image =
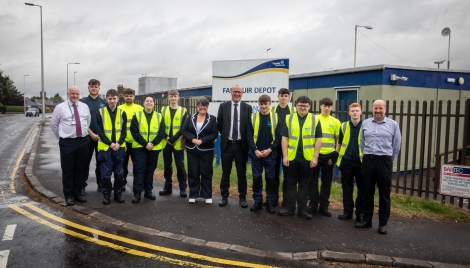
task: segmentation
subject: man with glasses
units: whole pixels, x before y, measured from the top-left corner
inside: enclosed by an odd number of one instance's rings
[[[84,102],[88,107],[90,111],[91,119],[90,125],[88,129],[88,134],[90,141],[89,146],[90,144],[87,166],[88,171],[85,175],[85,181],[84,186],[82,190],[82,195],[84,195],[87,184],[86,182],[88,178],[89,174],[89,169],[91,161],[93,157],[93,152],[95,152],[95,161],[98,153],[98,145],[99,137],[97,133],[97,118],[99,114],[99,110],[107,105],[107,104],[103,99],[98,96],[100,89],[100,81],[96,79],[91,79],[88,83],[89,96],[81,99],[81,102]],[[97,185],[97,191],[101,192],[102,185],[101,178],[100,162],[96,161],[95,173]]]
[[[230,93],[232,97],[231,101],[224,102],[219,107],[217,119],[219,131],[221,136],[220,148],[222,153],[222,177],[220,187],[222,198],[218,206],[226,206],[228,202],[230,183],[230,176],[232,168],[232,163],[235,159],[238,180],[239,204],[242,208],[247,208],[248,204],[246,201],[247,188],[246,169],[246,165],[248,158],[248,152],[249,148],[247,138],[247,124],[251,117],[252,111],[252,107],[248,104],[240,101],[243,95],[243,88],[239,85],[234,85]]]
[[[313,170],[317,165],[320,150],[322,141],[322,128],[318,116],[308,112],[311,106],[309,97],[302,96],[297,99],[296,112],[286,116],[285,124],[281,132],[282,138],[281,142],[283,155],[284,175],[285,190],[283,194],[284,198],[284,207],[277,213],[281,216],[295,215],[296,203],[298,208],[297,215],[305,219],[310,219],[313,217],[307,211],[308,189]]]

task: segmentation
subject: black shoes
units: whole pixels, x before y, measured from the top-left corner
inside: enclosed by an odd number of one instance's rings
[[[229,203],[228,202],[227,198],[223,198],[219,203],[219,206],[225,206]]]
[[[279,204],[278,200],[276,200],[272,205],[273,207],[277,207]],[[269,204],[266,200],[264,203],[263,201],[263,204],[261,205],[266,206]]]
[[[109,190],[104,190],[103,193],[103,197],[104,195],[103,202],[102,200],[103,205],[109,205],[110,203],[110,194],[111,194]]]
[[[312,215],[305,211],[301,211],[297,212],[297,214],[298,216],[303,218],[306,219],[311,219],[312,217]]]
[[[115,190],[114,193],[114,200],[119,203],[124,203],[125,201],[122,196],[121,193],[122,193],[121,190]]]
[[[359,222],[363,221],[363,216],[361,215],[357,216],[356,217],[356,222]]]
[[[380,225],[378,229],[378,233],[381,234],[387,234],[387,232],[386,225]]]
[[[292,211],[285,208],[281,209],[278,213],[278,215],[282,216],[286,216],[295,215],[295,211]]]
[[[97,190],[98,192],[102,192],[102,182],[97,182]]]
[[[170,187],[163,187],[165,188],[161,191],[159,191],[159,195],[167,195],[172,194],[172,188]]]
[[[82,195],[80,196],[76,196],[75,195],[74,200],[81,203],[85,203],[86,202],[86,198]]]
[[[66,205],[69,206],[74,206],[75,204],[75,202],[73,198],[66,198]]]
[[[266,209],[268,212],[268,213],[273,214],[277,213],[276,212],[276,209],[275,211],[274,206],[268,203],[267,202]]]
[[[250,209],[250,211],[254,212],[255,211],[261,210],[262,208],[262,203],[260,202],[255,202],[254,204]]]
[[[144,196],[146,198],[152,200],[156,200],[156,196],[153,194],[151,190],[146,190]]]
[[[321,208],[317,211],[322,215],[327,217],[331,217],[332,215],[331,211],[330,213],[327,208]]]
[[[246,199],[241,199],[239,200],[239,204],[242,208],[246,208],[248,207],[248,203],[247,203]]]
[[[310,204],[307,208],[307,212],[310,213],[317,213],[318,208],[318,204]]]
[[[134,193],[134,196],[132,200],[132,203],[139,203],[141,199],[141,193]]]
[[[185,190],[181,190],[180,193],[180,197],[185,198],[187,197],[187,194]]]
[[[338,215],[338,219],[343,220],[349,220],[353,218],[354,217],[350,214],[341,214],[343,215]]]
[[[355,227],[360,228],[372,228],[372,222],[370,221],[363,221],[365,220],[362,221],[355,224]]]
[[[85,196],[85,187],[83,187],[81,191],[81,196]]]

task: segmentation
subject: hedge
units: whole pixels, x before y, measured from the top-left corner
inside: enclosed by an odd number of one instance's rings
[[[9,113],[9,112],[12,113],[23,113],[24,111],[24,106],[11,106],[5,105],[6,109],[6,112]]]

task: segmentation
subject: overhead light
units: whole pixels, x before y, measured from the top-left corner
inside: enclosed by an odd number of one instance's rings
[[[392,74],[390,77],[391,84],[394,85],[396,84],[398,80],[401,80],[406,82],[408,79],[408,78],[404,76],[400,76],[402,77],[395,75],[397,74]]]
[[[455,83],[455,78],[447,78],[447,82],[450,83]]]

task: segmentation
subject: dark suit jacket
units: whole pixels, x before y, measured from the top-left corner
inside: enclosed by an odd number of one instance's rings
[[[221,136],[221,141],[220,143],[221,151],[224,152],[227,146],[228,140],[230,134],[231,122],[231,109],[232,101],[226,101],[219,106],[218,114],[217,118],[219,131]],[[252,112],[252,106],[244,102],[240,102],[240,128],[239,130],[241,135],[242,145],[243,150],[248,154],[249,148],[247,138],[247,124],[248,120],[250,120]]]
[[[199,132],[198,133],[196,128],[197,118],[197,113],[196,113],[186,118],[181,130],[182,135],[186,138],[186,147],[188,150],[192,150],[209,151],[214,150],[214,142],[218,135],[218,128],[216,118],[212,115],[206,114],[206,118]],[[199,147],[192,143],[193,138],[199,139],[203,142]]]

